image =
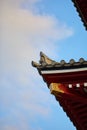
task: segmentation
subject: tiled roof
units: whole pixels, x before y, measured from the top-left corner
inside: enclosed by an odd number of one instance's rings
[[[78,12],[81,19],[87,31],[87,0],[72,0],[74,4],[74,5],[76,8],[77,12]]]
[[[38,69],[39,71],[42,70],[50,70],[63,69],[78,68],[80,68],[87,67],[87,61],[82,58],[78,59],[80,60],[76,62],[74,59],[71,59],[68,63],[64,60],[59,61],[61,62],[57,62],[53,60],[52,60],[46,56],[43,52],[40,52],[40,59],[39,63],[37,63],[33,61],[32,60],[32,65]]]

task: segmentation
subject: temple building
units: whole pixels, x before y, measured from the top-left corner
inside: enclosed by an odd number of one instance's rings
[[[52,60],[43,53],[41,51],[40,55],[40,59],[39,63],[32,61],[32,65],[37,68],[37,69],[39,73],[40,74],[50,90],[51,94],[53,94],[60,105],[66,113],[67,115],[73,123],[77,130],[87,130],[87,61],[82,58],[79,59],[79,61],[74,61],[76,60],[72,59],[67,63],[64,59],[59,62]],[[72,0],[77,11],[87,31],[87,0]]]
[[[82,58],[80,58],[78,62],[75,62],[74,59],[71,59],[68,64],[63,60],[59,61],[61,62],[56,62],[47,57],[46,55],[41,52],[40,55],[40,63],[32,62],[32,65],[37,68],[37,69],[39,73],[43,78],[43,79],[47,84],[47,85],[50,90],[51,94],[53,94],[58,102],[59,102],[63,109],[66,113],[67,115],[73,123],[76,126],[77,130],[87,130],[87,61],[86,61]]]

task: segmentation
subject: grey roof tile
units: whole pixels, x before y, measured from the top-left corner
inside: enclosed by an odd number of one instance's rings
[[[49,69],[47,70],[52,69],[63,69],[76,68],[80,68],[87,67],[87,61],[82,58],[78,59],[80,60],[76,62],[74,59],[70,59],[70,61],[68,63],[64,60],[59,61],[61,62],[57,62],[53,60],[52,60],[48,57],[42,52],[40,52],[40,59],[39,63],[37,63],[33,61],[32,62],[32,66],[35,67],[39,70],[45,69],[43,70],[47,69],[45,70]]]

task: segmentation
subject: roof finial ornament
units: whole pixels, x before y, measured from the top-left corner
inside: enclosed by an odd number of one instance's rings
[[[80,64],[83,64],[85,60],[83,59],[85,58],[80,58],[79,60]]]
[[[36,62],[32,61],[32,66],[37,68],[41,67],[39,66],[41,65]]]
[[[52,60],[48,57],[42,52],[40,52],[40,61],[39,61],[41,65],[45,66],[48,65],[54,65],[56,62],[53,60]]]

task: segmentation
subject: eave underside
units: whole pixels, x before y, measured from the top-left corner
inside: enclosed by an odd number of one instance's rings
[[[84,86],[82,85],[81,87],[79,86],[78,85],[76,89],[75,86],[71,87],[70,88],[62,84],[58,83],[51,83],[49,87],[51,94],[53,94],[54,95],[56,99],[59,103],[63,109],[66,113],[67,115],[73,123],[74,125],[77,129],[78,130],[87,130],[87,91],[86,91],[84,91]],[[86,85],[86,90],[87,90],[87,83]]]
[[[63,73],[49,74],[41,74],[43,78],[43,79],[47,84],[49,88],[49,85],[52,83],[58,83],[67,84],[65,85],[73,83],[74,84],[79,83],[83,83],[87,82],[87,70],[85,71],[77,72]]]
[[[73,123],[74,125],[75,127],[76,125],[77,130],[87,130],[87,101],[86,103],[82,103],[82,102],[76,100],[63,98],[63,96],[61,97],[62,96],[58,97],[60,96],[56,96],[56,100],[59,102],[63,109],[66,113],[67,115]]]

